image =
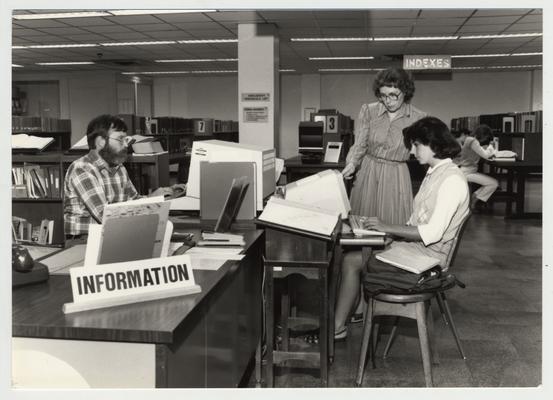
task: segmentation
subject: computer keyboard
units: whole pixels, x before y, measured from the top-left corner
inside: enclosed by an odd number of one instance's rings
[[[352,215],[350,214],[348,218],[349,220],[349,224],[351,228],[353,233],[357,236],[370,235],[384,235],[386,233],[375,230],[365,229],[363,223],[366,217],[357,215]]]

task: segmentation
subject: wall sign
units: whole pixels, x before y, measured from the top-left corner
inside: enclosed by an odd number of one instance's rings
[[[404,55],[403,62],[403,68],[406,70],[436,70],[451,69],[451,56],[441,55]]]
[[[268,122],[268,107],[243,107],[243,119],[244,123],[264,123]]]
[[[241,96],[241,100],[244,101],[270,101],[270,93],[242,93]]]
[[[132,261],[99,265],[94,267],[79,267],[70,269],[70,275],[73,298],[73,302],[64,304],[63,313],[69,313],[107,307],[200,292],[201,288],[195,283],[189,255],[176,256]]]

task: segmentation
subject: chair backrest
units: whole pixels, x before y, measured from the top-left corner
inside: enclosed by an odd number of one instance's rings
[[[468,221],[471,215],[470,210],[460,224],[454,237],[452,245],[446,260],[445,267],[448,269],[453,263],[455,259],[461,238],[463,234],[466,227]]]

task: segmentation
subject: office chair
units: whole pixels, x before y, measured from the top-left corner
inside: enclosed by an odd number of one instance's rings
[[[440,287],[432,291],[421,293],[410,293],[402,294],[382,292],[372,297],[365,293],[367,304],[365,312],[361,351],[355,385],[361,386],[367,354],[368,350],[374,368],[374,354],[376,350],[376,339],[378,335],[378,324],[373,325],[372,321],[375,316],[383,315],[396,317],[388,342],[384,351],[385,359],[397,330],[398,317],[405,317],[417,320],[418,332],[426,386],[433,387],[431,357],[436,364],[438,360],[437,350],[431,348],[432,344],[430,340],[433,332],[433,321],[430,309],[430,301],[435,298],[438,303],[443,319],[450,328],[455,339],[459,351],[463,359],[466,359],[447,301],[445,292],[455,286],[458,282],[453,274],[449,274]],[[447,268],[452,265],[456,255],[461,237],[470,216],[470,212],[461,223],[455,235],[451,249],[446,260]]]

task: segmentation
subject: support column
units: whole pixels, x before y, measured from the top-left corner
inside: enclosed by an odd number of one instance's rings
[[[269,24],[239,24],[238,29],[238,104],[239,138],[240,143],[257,145],[266,148],[278,148],[278,124],[280,111],[279,106],[280,102],[279,95],[279,39],[276,33],[276,26]]]
[[[317,112],[320,108],[320,102],[321,98],[320,94],[321,88],[321,79],[320,74],[304,74],[301,78],[301,115],[302,121],[309,121],[309,112]]]

